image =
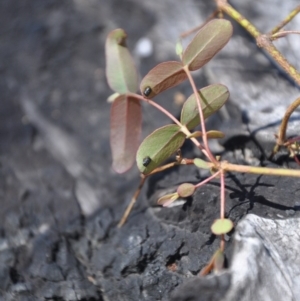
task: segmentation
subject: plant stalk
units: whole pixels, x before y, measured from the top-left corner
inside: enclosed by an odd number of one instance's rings
[[[137,190],[136,191],[125,211],[119,223],[118,224],[118,228],[122,227],[125,223],[130,213],[131,212],[134,205],[135,204],[138,197],[145,181],[147,177],[143,176],[142,175],[140,183]]]
[[[225,171],[231,171],[244,173],[248,173],[264,175],[275,176],[285,176],[296,177],[300,177],[300,170],[287,169],[279,168],[258,167],[243,165],[238,165],[229,163],[225,161],[219,163],[221,163],[221,168]]]
[[[288,124],[289,119],[291,115],[300,105],[300,97],[298,97],[295,101],[290,104],[285,113],[280,126],[277,141],[276,143],[278,146],[282,146],[285,142],[286,138],[286,132]]]
[[[204,145],[205,151],[206,149],[206,154],[209,160],[215,164],[217,166],[219,163],[216,159],[212,154],[209,148],[208,143],[207,134],[204,116],[202,110],[200,97],[198,92],[194,81],[188,68],[188,66],[184,66],[184,69],[187,75],[193,90],[193,92],[196,97],[198,108],[201,126],[202,132],[202,137]],[[195,143],[199,144],[198,140],[194,138],[190,139]]]
[[[276,33],[292,20],[300,11],[300,5],[296,7],[286,18],[275,27],[270,33],[272,35]]]

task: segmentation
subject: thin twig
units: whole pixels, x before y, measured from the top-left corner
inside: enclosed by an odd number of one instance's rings
[[[269,36],[267,35],[261,35],[256,39],[258,47],[260,47],[264,49],[283,69],[287,74],[291,76],[294,81],[299,85],[300,85],[300,75],[294,66],[289,63],[281,53],[272,43]]]
[[[146,177],[144,176],[142,176],[140,183],[137,190],[136,191],[125,211],[119,223],[118,224],[118,228],[122,227],[126,221],[139,195],[144,183],[146,179]]]
[[[195,184],[195,188],[198,188],[209,182],[213,179],[220,175],[221,171],[220,170],[218,171],[212,175],[196,185]]]
[[[231,6],[227,2],[226,0],[216,0],[217,5],[219,9],[223,11],[236,21],[247,31],[256,39],[258,46],[263,48],[281,67],[299,86],[300,84],[300,75],[294,66],[291,65],[277,49],[271,42],[270,35],[262,35],[255,26],[251,23],[243,16]],[[296,10],[298,13],[298,6]]]
[[[288,31],[281,31],[277,33],[271,35],[270,38],[272,41],[280,38],[285,37],[289,34],[300,34],[300,31],[292,30]]]
[[[300,11],[300,5],[299,5],[281,22],[270,32],[270,35],[272,35],[276,33],[293,19]]]

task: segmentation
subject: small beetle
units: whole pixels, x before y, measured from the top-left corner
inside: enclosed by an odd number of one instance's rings
[[[151,159],[148,155],[147,157],[143,158],[143,166],[146,167],[150,164],[152,160]]]
[[[152,91],[152,90],[149,86],[145,88],[144,93],[143,91],[144,96],[148,97],[151,93]]]

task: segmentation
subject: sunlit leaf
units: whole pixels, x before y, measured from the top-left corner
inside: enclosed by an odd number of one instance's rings
[[[216,235],[220,235],[225,234],[229,232],[233,229],[233,222],[229,219],[218,219],[216,220],[215,220],[211,227],[211,231]]]
[[[131,56],[126,46],[126,39],[127,35],[123,29],[116,29],[110,32],[106,40],[105,50],[106,54],[106,75],[109,85],[111,89],[118,93],[123,94],[130,92],[135,93],[138,89],[138,75]]]
[[[233,28],[230,22],[224,19],[214,19],[209,22],[204,26],[200,29],[183,54],[183,64],[188,66],[191,71],[196,70],[200,68],[213,58],[227,43],[232,35]]]
[[[215,130],[210,130],[212,131],[207,131],[207,138],[210,139],[220,139],[225,137],[225,134],[223,132]]]
[[[195,158],[193,162],[195,166],[199,167],[198,168],[205,169],[209,169],[212,167],[208,164],[209,163],[199,158]]]
[[[136,157],[138,167],[141,172],[145,174],[149,173],[161,164],[181,147],[185,140],[185,135],[180,130],[180,126],[171,124],[160,128],[156,130],[144,139],[139,148]],[[147,164],[144,163],[147,158]]]
[[[190,183],[185,183],[181,184],[177,189],[177,192],[180,197],[185,198],[193,195],[195,191],[196,188],[195,185],[194,185]]]
[[[194,138],[198,138],[203,136],[203,133],[200,131],[196,131],[187,136],[187,139]]]
[[[177,85],[187,79],[187,76],[185,72],[182,68],[182,63],[175,61],[169,61],[157,65],[157,66],[150,70],[148,74],[144,77],[140,85],[140,88],[142,95],[148,98],[153,98],[158,94],[168,89]]]
[[[227,100],[229,96],[229,92],[226,86],[219,84],[215,84],[203,88],[199,90],[199,93],[201,102],[201,106],[203,113],[205,119],[221,108]],[[193,93],[186,101],[183,106],[181,114],[181,123],[187,126],[188,129],[192,129],[197,126],[200,122],[198,107],[196,98]]]
[[[224,132],[213,130],[206,132],[208,140],[209,139],[217,139],[224,138],[225,136]],[[196,131],[187,136],[188,139],[192,138],[196,138],[203,137],[203,133],[200,131]]]
[[[179,39],[176,44],[176,53],[181,59],[182,57],[183,51],[183,47],[181,39]]]
[[[168,194],[163,196],[158,199],[157,203],[158,205],[162,205],[163,207],[167,207],[172,203],[177,200],[179,196],[178,193],[170,193],[172,194]]]
[[[114,100],[120,96],[120,94],[116,92],[117,93],[114,93],[107,98],[107,102],[110,103],[114,102]]]
[[[142,119],[142,115],[140,101],[133,97],[129,97],[123,94],[116,98],[112,105],[111,109],[110,132],[110,140],[113,162],[113,168],[117,173],[122,173],[128,170],[134,162],[135,157],[139,144],[141,129]]]

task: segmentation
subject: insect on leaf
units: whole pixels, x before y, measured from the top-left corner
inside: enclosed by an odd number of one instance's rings
[[[221,108],[225,103],[229,97],[229,92],[226,86],[219,84],[215,84],[203,88],[199,90],[199,93],[201,102],[201,106],[203,113],[205,119]],[[185,125],[188,129],[192,129],[197,126],[200,122],[198,107],[196,98],[193,93],[185,102],[182,109],[181,116],[181,123]]]
[[[179,84],[188,78],[183,68],[182,63],[175,61],[167,61],[169,62],[164,62],[158,65],[149,71],[143,79],[140,85],[141,94],[148,98],[153,98],[158,94],[166,90]]]
[[[133,165],[139,144],[142,122],[142,114],[140,101],[134,97],[129,97],[123,94],[116,98],[112,105],[111,109],[110,132],[110,140],[113,162],[113,168],[116,172],[121,173],[125,172]]]
[[[126,46],[126,41],[127,35],[123,29],[116,29],[110,32],[106,40],[105,50],[106,56],[106,75],[110,88],[116,92],[123,94],[130,92],[135,93],[138,89],[138,77],[136,69],[134,65],[133,60]]]
[[[183,64],[188,66],[189,70],[193,71],[199,69],[213,58],[227,43],[232,35],[233,28],[231,24],[228,20],[220,19],[213,19],[200,29],[194,38],[188,46],[183,54]]]
[[[181,147],[185,140],[185,135],[180,130],[180,126],[172,124],[160,128],[156,130],[144,139],[139,148],[136,157],[137,165],[140,171],[144,174],[148,174],[152,171],[167,159]],[[147,160],[147,164],[145,164],[145,159],[148,158],[151,160]]]

